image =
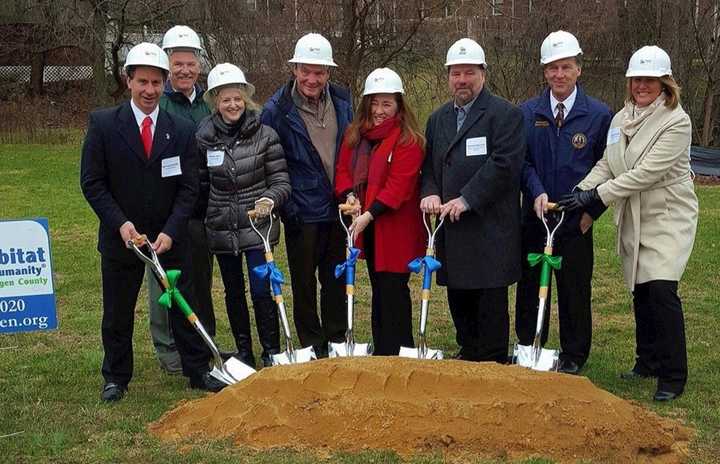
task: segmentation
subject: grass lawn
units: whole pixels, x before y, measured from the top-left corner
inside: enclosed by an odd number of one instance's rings
[[[0,219],[40,216],[49,217],[60,327],[56,332],[0,335],[0,462],[17,463],[35,462],[82,463],[109,462],[158,463],[181,462],[190,463],[304,463],[319,462],[315,456],[288,451],[262,453],[235,449],[222,441],[180,448],[157,441],[146,432],[146,426],[179,401],[203,396],[187,388],[185,379],[161,374],[153,353],[148,329],[146,295],[143,290],[137,310],[135,338],[135,370],[129,393],[121,403],[110,406],[100,403],[102,347],[100,341],[101,306],[99,256],[96,250],[97,219],[85,202],[79,187],[79,147],[75,140],[68,144],[36,145],[0,145]],[[614,252],[614,230],[606,213],[595,228],[594,330],[593,351],[584,372],[595,384],[619,396],[639,402],[665,416],[676,417],[696,427],[699,433],[691,448],[692,463],[716,463],[720,452],[720,355],[718,349],[720,330],[720,187],[698,186],[701,212],[695,250],[680,288],[686,316],[690,377],[684,396],[669,405],[653,404],[654,382],[631,384],[620,381],[617,374],[633,365],[634,334],[630,295],[623,286],[619,261]],[[429,328],[430,346],[444,349],[449,356],[455,352],[454,331],[442,289],[436,289],[431,305]],[[360,268],[357,295],[358,341],[369,340],[369,288],[364,268]],[[224,310],[221,282],[216,270],[215,295],[220,346],[231,348],[231,336]],[[336,456],[326,462],[355,463],[378,463],[401,462],[394,453],[379,452]],[[439,456],[422,456],[410,461],[418,463],[442,463]],[[282,247],[276,254],[286,275],[285,255]],[[419,300],[420,278],[414,277],[415,302]],[[558,347],[557,335],[554,331],[548,346]],[[292,309],[290,289],[286,287],[285,295]],[[551,325],[557,326],[555,313]]]

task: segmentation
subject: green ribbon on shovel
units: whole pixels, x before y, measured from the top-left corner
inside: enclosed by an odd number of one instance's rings
[[[557,270],[561,268],[562,256],[554,256],[543,253],[529,253],[527,259],[531,267],[533,267],[542,262],[540,280],[540,287],[548,287],[550,282],[550,272],[551,268]]]
[[[168,284],[168,286],[158,300],[159,304],[169,310],[171,309],[173,301],[175,302],[182,312],[187,318],[191,317],[194,313],[190,306],[180,292],[176,287],[176,284],[179,279],[181,272],[180,270],[168,270],[166,273]]]

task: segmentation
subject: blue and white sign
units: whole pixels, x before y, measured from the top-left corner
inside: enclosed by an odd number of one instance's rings
[[[0,334],[44,330],[57,329],[57,317],[52,272],[48,221],[46,217],[37,219],[0,221]]]

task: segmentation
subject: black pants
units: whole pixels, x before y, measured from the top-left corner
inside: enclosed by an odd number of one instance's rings
[[[225,289],[225,302],[231,328],[236,344],[240,359],[254,368],[255,362],[253,353],[250,320],[248,306],[245,294],[245,275],[243,271],[243,254],[247,262],[250,293],[254,310],[258,333],[264,357],[268,358],[270,354],[275,354],[279,352],[279,325],[277,307],[271,296],[269,281],[259,277],[251,271],[255,267],[265,263],[264,250],[248,250],[237,256],[224,254],[217,257]]]
[[[460,347],[459,358],[474,361],[493,361],[507,363],[509,336],[508,292],[507,287],[482,289],[447,289],[449,307],[457,333],[456,340]]]
[[[112,382],[127,386],[132,377],[133,367],[133,357],[132,340],[134,325],[134,310],[145,270],[145,264],[140,261],[126,263],[102,256],[101,261],[103,296],[102,339],[104,351],[102,373],[106,382]],[[181,360],[184,375],[190,377],[198,376],[208,371],[210,352],[200,337],[174,303],[169,311],[170,323]],[[165,270],[172,269],[181,269],[181,274],[177,287],[188,302],[192,308],[195,301],[189,269],[189,260],[180,258],[188,255],[177,250],[172,256],[161,255],[160,259]]]
[[[634,370],[639,373],[658,377],[658,390],[682,393],[687,380],[688,372],[684,320],[681,302],[677,294],[678,281],[655,280],[636,285],[633,294],[634,309],[636,326],[636,362]]]
[[[412,303],[408,285],[410,273],[379,272],[375,271],[374,246],[374,228],[371,223],[365,230],[363,235],[365,255],[372,289],[372,309],[371,316],[374,351],[375,355],[385,356],[398,355],[401,346],[414,347],[412,331]]]
[[[191,263],[192,279],[197,305],[196,311],[206,329],[211,336],[215,336],[216,330],[216,322],[214,314],[212,295],[213,260],[213,256],[209,251],[204,223],[199,219],[190,219],[188,223],[188,231],[190,239],[190,249],[192,257]]]
[[[285,225],[285,238],[292,285],[294,323],[302,346],[314,346],[316,353],[321,357],[327,355],[329,341],[336,342],[344,342],[346,326],[346,316],[344,279],[336,279],[334,275],[335,266],[345,260],[345,234],[338,222],[328,222],[297,225]],[[318,279],[320,283],[320,318],[317,312],[317,283]]]
[[[561,268],[554,271],[558,294],[558,310],[561,358],[577,363],[582,368],[590,353],[592,334],[591,299],[591,283],[594,259],[592,233],[592,228],[586,233],[556,240],[553,255],[562,256]],[[533,227],[528,227],[523,230],[523,270],[522,277],[517,287],[516,300],[516,334],[521,345],[532,345],[536,329],[538,305],[538,294],[541,264],[530,267],[526,258],[529,253],[542,253],[545,244],[544,229]],[[551,286],[547,294],[542,340],[543,345],[547,342],[550,316]]]

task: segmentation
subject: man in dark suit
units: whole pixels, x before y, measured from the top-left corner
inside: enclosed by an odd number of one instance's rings
[[[489,92],[485,87],[486,67],[484,51],[475,41],[465,38],[452,45],[447,54],[448,80],[453,99],[430,115],[426,130],[427,148],[422,178],[421,208],[425,213],[438,214],[447,221],[438,235],[437,252],[443,266],[437,274],[438,284],[447,286],[449,306],[457,332],[458,358],[469,360],[507,362],[509,336],[508,286],[520,279],[520,176],[525,150],[522,114],[518,108]]]
[[[133,371],[132,337],[136,299],[141,285],[145,266],[126,246],[127,241],[145,233],[165,267],[182,271],[177,287],[192,305],[194,301],[190,279],[186,233],[187,223],[197,197],[198,183],[192,124],[159,109],[158,104],[169,67],[167,55],[156,45],[142,42],[129,51],[125,65],[131,100],[118,106],[91,113],[81,161],[81,185],[84,196],[100,219],[98,249],[101,255],[103,298],[102,339],[105,353],[102,368],[105,384],[100,398],[107,402],[120,400],[127,390]],[[216,392],[224,385],[208,375],[210,352],[175,305],[169,310],[171,324],[181,358],[183,373],[190,378],[190,387]]]

